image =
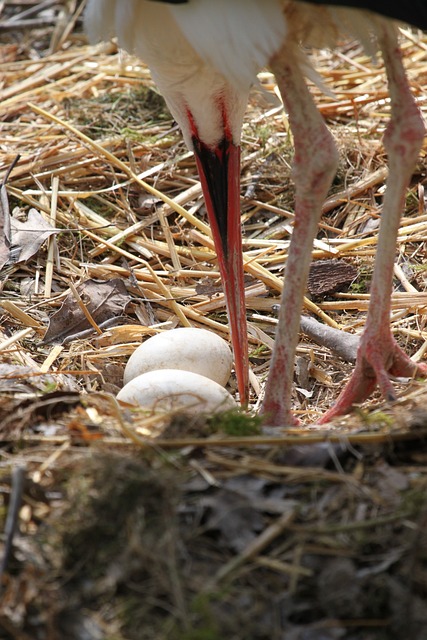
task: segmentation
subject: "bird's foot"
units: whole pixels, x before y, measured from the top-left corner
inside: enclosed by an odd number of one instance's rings
[[[317,424],[324,424],[339,416],[349,413],[354,405],[366,401],[377,385],[384,399],[390,402],[396,401],[397,395],[389,377],[400,377],[413,378],[417,376],[422,377],[427,377],[427,365],[415,363],[398,345],[391,334],[379,337],[362,337],[357,356],[356,365],[354,371],[334,405],[318,420]]]
[[[298,426],[300,423],[299,419],[294,416],[288,408],[284,406],[284,403],[276,402],[270,399],[270,401],[264,400],[260,413],[263,418],[263,423],[265,428],[274,427],[280,427],[286,429],[286,428]]]

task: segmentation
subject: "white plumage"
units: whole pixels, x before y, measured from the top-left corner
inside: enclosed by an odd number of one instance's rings
[[[321,421],[348,411],[352,405],[365,399],[377,383],[386,399],[394,399],[394,391],[388,375],[427,374],[427,366],[414,364],[399,348],[390,333],[389,320],[395,242],[406,189],[424,137],[424,125],[408,87],[398,48],[395,23],[371,11],[287,0],[191,0],[179,4],[149,0],[89,0],[86,13],[86,28],[93,41],[117,36],[121,47],[137,55],[147,63],[174,117],[180,125],[187,145],[194,149],[213,233],[226,295],[240,392],[244,403],[247,399],[247,353],[240,240],[238,163],[241,126],[250,86],[262,66],[270,66],[276,77],[290,121],[295,143],[294,181],[296,185],[295,224],[288,261],[276,340],[263,409],[269,424],[282,425],[294,422],[290,409],[294,358],[297,342],[302,300],[310,262],[312,243],[316,233],[322,205],[336,170],[337,154],[333,140],[312,100],[303,76],[314,75],[300,45],[333,46],[339,33],[345,31],[360,39],[370,52],[382,50],[392,98],[392,123],[385,136],[385,145],[389,155],[390,177],[383,212],[386,221],[381,228],[371,294],[371,304],[354,374],[335,405]]]
[[[228,107],[235,144],[240,141],[241,122],[246,108],[249,89],[260,69],[267,66],[285,41],[302,70],[308,76],[316,77],[299,45],[302,40],[306,45],[320,46],[333,45],[341,27],[348,30],[372,51],[374,31],[371,16],[352,9],[317,7],[278,0],[194,0],[187,4],[174,5],[150,0],[90,0],[86,11],[85,24],[90,40],[95,42],[116,37],[122,48],[138,56],[149,66],[154,80],[163,94],[174,117],[180,125],[187,145],[192,148],[191,137],[183,104],[189,105],[201,138],[205,143],[215,145],[221,138],[223,133],[214,97],[222,94]],[[288,15],[284,13],[282,5],[289,6]]]

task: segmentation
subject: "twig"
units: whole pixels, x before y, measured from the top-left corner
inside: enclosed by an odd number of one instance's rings
[[[19,513],[22,501],[26,470],[26,466],[17,466],[12,471],[12,478],[10,502],[5,525],[5,542],[3,554],[0,564],[0,594],[2,589],[2,582],[3,576],[6,570],[12,549],[13,539],[18,527],[19,517]]]
[[[218,587],[219,583],[228,577],[242,565],[256,556],[286,529],[293,522],[295,515],[295,509],[285,513],[266,529],[254,540],[250,543],[240,555],[236,556],[223,566],[212,579],[206,584],[205,591],[212,591]]]
[[[331,350],[344,360],[351,363],[356,361],[357,350],[360,340],[359,336],[325,325],[312,318],[305,316],[301,316],[301,331],[307,336],[319,345],[324,346]]]
[[[48,238],[48,251],[46,265],[45,297],[50,298],[51,296],[55,250],[56,246],[56,239],[54,234]],[[52,190],[50,218],[51,227],[56,227],[56,221],[58,198],[59,179],[56,175],[52,181]]]

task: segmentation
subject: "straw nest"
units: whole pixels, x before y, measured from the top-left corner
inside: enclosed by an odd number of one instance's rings
[[[297,355],[294,406],[302,427],[262,434],[255,418],[229,414],[222,419],[152,414],[119,406],[115,399],[127,357],[146,336],[177,326],[203,326],[228,338],[224,298],[195,166],[143,63],[117,50],[114,43],[90,47],[81,32],[81,3],[12,1],[0,4],[0,161],[2,221],[12,215],[12,249],[2,240],[0,355],[3,504],[9,506],[2,566],[4,605],[0,605],[0,626],[8,638],[51,637],[184,638],[422,638],[427,585],[424,540],[426,459],[420,446],[427,432],[424,383],[404,381],[400,401],[389,407],[376,397],[348,417],[321,431],[309,425],[332,403],[352,366],[329,348],[302,334]],[[363,328],[387,169],[381,139],[390,109],[382,68],[367,58],[357,44],[344,42],[335,52],[314,52],[315,65],[334,97],[312,87],[313,94],[339,145],[340,165],[313,248],[313,267],[304,313],[353,335]],[[268,368],[293,217],[292,139],[272,76],[265,71],[252,93],[243,130],[242,207],[253,406],[254,412]],[[406,200],[396,252],[392,329],[400,344],[417,360],[425,358],[427,300],[425,266],[427,220],[423,182],[425,175],[425,147]],[[421,109],[426,111],[427,38],[405,29],[401,38],[409,77]],[[52,596],[52,587],[66,599],[60,603]],[[414,626],[410,637],[402,619]]]

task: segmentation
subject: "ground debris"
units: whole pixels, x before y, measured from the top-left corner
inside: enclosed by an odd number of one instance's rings
[[[99,326],[112,326],[112,320],[116,318],[121,319],[130,301],[130,296],[123,281],[119,279],[114,279],[106,281],[98,281],[90,279],[84,282],[75,289],[76,295],[70,294],[66,297],[59,310],[51,316],[48,328],[43,340],[46,344],[53,343],[61,343],[97,332],[102,333]]]
[[[64,638],[80,638],[83,627],[92,639],[105,633],[130,640],[178,638],[239,638],[344,638],[362,640],[369,638],[422,639],[427,620],[424,606],[427,580],[425,524],[427,520],[426,472],[412,461],[411,448],[345,458],[340,475],[318,468],[302,476],[300,467],[280,466],[280,457],[276,458],[276,474],[272,474],[273,457],[264,448],[238,453],[231,449],[213,457],[191,454],[162,457],[156,454],[110,453],[93,446],[86,450],[70,449],[45,477],[35,474],[30,461],[28,473],[37,479],[24,489],[20,534],[15,537],[13,552],[4,578],[0,622],[5,638],[19,637],[20,631],[32,637]],[[227,459],[239,461],[253,472],[230,472]],[[4,476],[2,486],[6,489],[9,480]],[[391,486],[382,484],[388,476]],[[7,490],[2,492],[7,505]]]
[[[342,289],[356,279],[357,275],[357,269],[344,261],[336,260],[320,260],[311,264],[307,283],[307,287],[310,293],[314,298],[318,298],[322,296],[327,296]]]

